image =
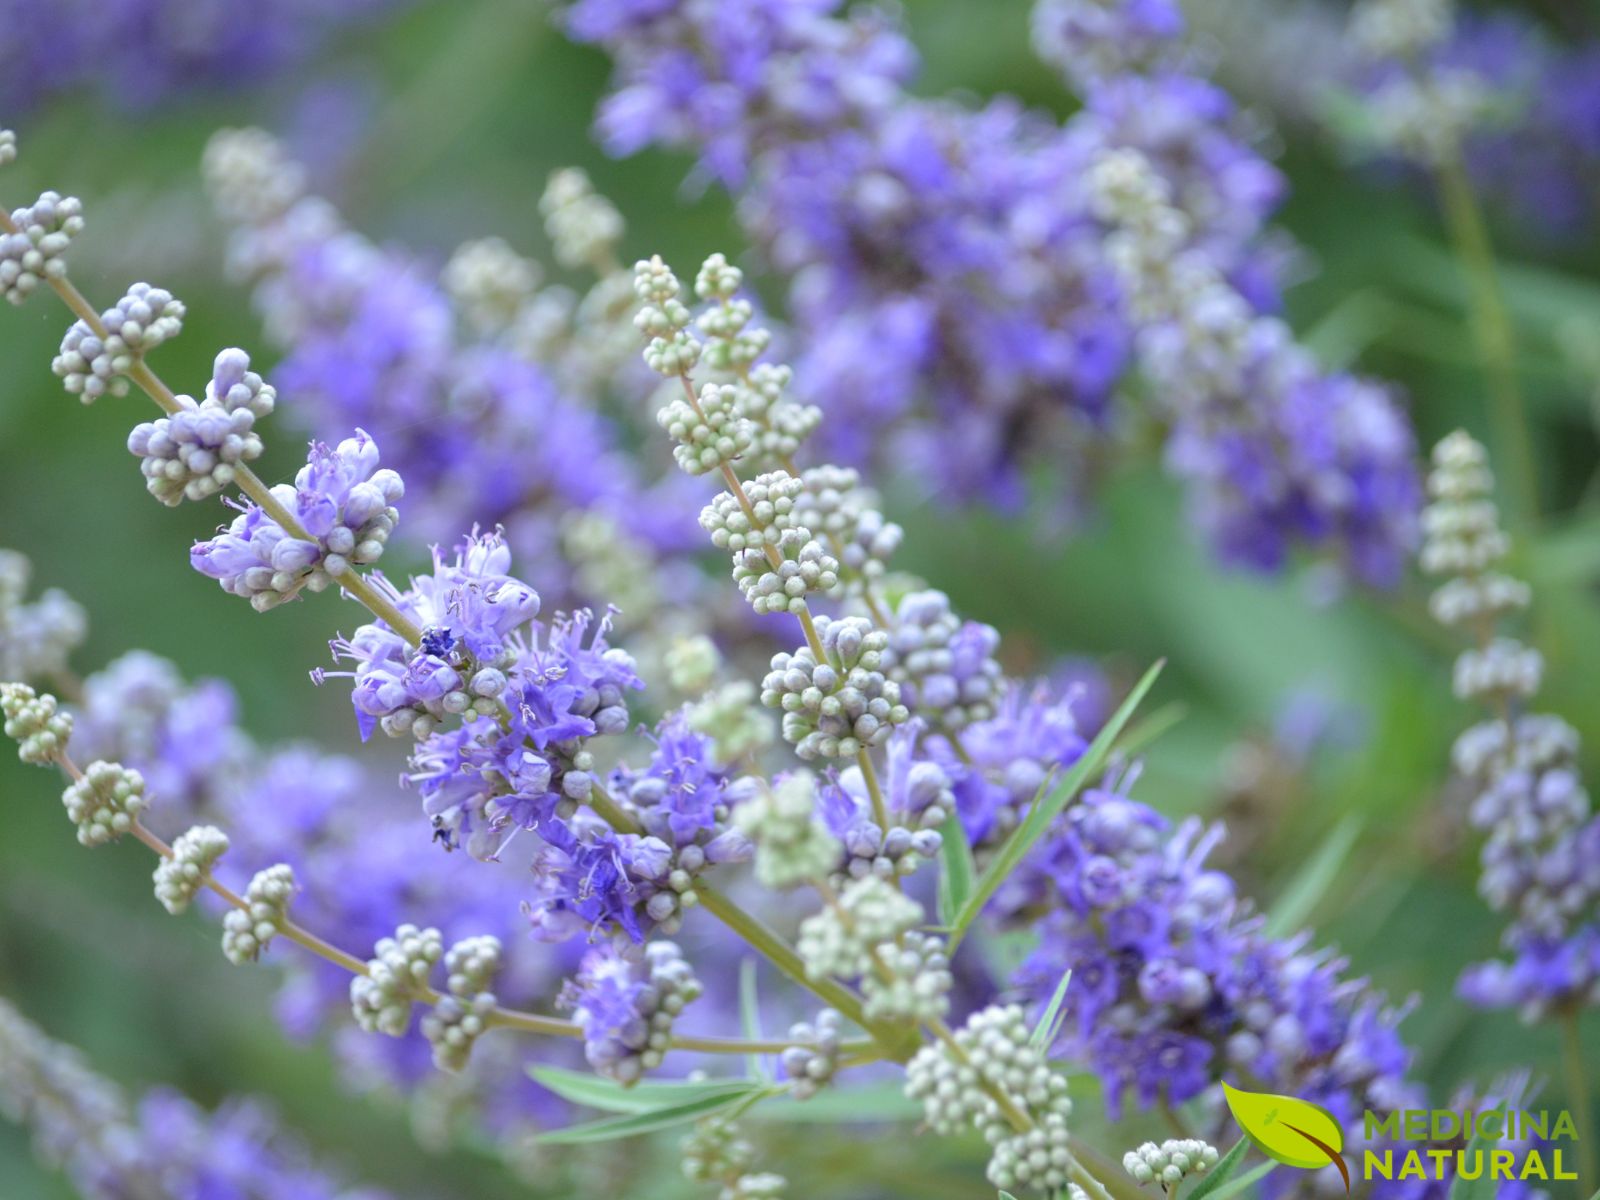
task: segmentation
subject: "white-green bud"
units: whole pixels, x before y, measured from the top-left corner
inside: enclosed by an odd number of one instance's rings
[[[0,292],[13,304],[20,305],[44,282],[66,278],[65,254],[71,239],[85,227],[81,203],[76,197],[65,197],[47,190],[33,205],[17,209],[9,215],[18,232],[0,232]]]
[[[862,976],[866,1015],[870,1019],[905,1019],[921,1023],[943,1018],[949,1011],[949,992],[954,983],[943,940],[935,935],[907,932],[898,944],[887,943],[879,947],[878,960],[887,978],[874,971]]]
[[[399,926],[393,937],[381,939],[376,945],[374,956],[367,964],[367,973],[352,979],[350,989],[352,1011],[358,1025],[367,1032],[378,1032],[395,1037],[403,1036],[409,1027],[412,1005],[427,987],[429,975],[444,953],[441,935],[436,928],[422,929],[411,923]]]
[[[784,1050],[780,1058],[784,1071],[790,1082],[790,1091],[796,1100],[807,1100],[832,1079],[838,1067],[842,1042],[842,1018],[836,1010],[825,1008],[820,1011],[814,1022],[799,1022],[790,1027],[789,1036],[795,1043]]]
[[[681,636],[674,639],[664,656],[669,683],[674,690],[685,695],[693,696],[702,694],[711,686],[721,665],[721,655],[712,639],[702,633],[690,636]]]
[[[563,168],[552,173],[538,205],[558,262],[569,269],[584,265],[600,269],[613,260],[624,229],[622,217],[609,200],[595,192],[588,177],[580,168]]]
[[[722,1189],[719,1200],[780,1200],[787,1187],[787,1180],[781,1175],[771,1172],[742,1175],[731,1184]]]
[[[0,128],[0,166],[8,165],[16,160],[18,156],[18,146],[15,132],[6,128]]]
[[[231,908],[224,916],[222,946],[225,956],[236,965],[254,962],[287,923],[289,906],[297,887],[293,869],[286,864],[276,864],[257,873],[251,880],[245,894],[246,909]]]
[[[170,914],[177,915],[185,911],[207,879],[211,868],[229,848],[229,838],[219,829],[212,826],[196,826],[181,834],[172,845],[172,854],[158,863],[153,875],[156,898]]]
[[[1146,1142],[1123,1156],[1123,1169],[1139,1184],[1159,1182],[1169,1193],[1188,1176],[1203,1174],[1215,1165],[1219,1158],[1217,1149],[1198,1139],[1170,1139],[1160,1144]]]
[[[747,548],[733,554],[733,579],[757,614],[807,611],[807,595],[831,592],[839,582],[839,563],[806,529],[792,528],[781,532],[775,548],[781,557],[779,562],[773,564],[765,549]]]
[[[758,476],[742,484],[743,500],[729,492],[721,492],[700,514],[700,524],[708,533],[714,546],[737,554],[747,549],[780,545],[784,532],[796,529],[795,506],[804,489],[803,482],[784,471],[773,471]]]
[[[810,771],[797,771],[762,789],[755,796],[734,808],[733,824],[756,843],[755,876],[764,887],[781,889],[828,876],[836,867],[842,847],[817,816],[816,778]]]
[[[837,905],[829,905],[801,922],[796,948],[806,966],[807,974],[814,978],[833,976],[848,978],[867,976],[873,969],[873,954],[922,922],[925,916],[920,905],[895,887],[874,875],[850,882],[839,895]]]
[[[532,298],[539,283],[540,273],[537,263],[520,255],[501,237],[487,237],[462,243],[452,255],[441,275],[442,284],[471,326],[480,333],[493,333],[508,327],[519,312]]]
[[[114,762],[95,761],[62,794],[68,817],[78,826],[78,840],[85,846],[98,846],[114,840],[131,830],[148,804],[144,796],[145,781],[138,771]]]
[[[773,743],[776,731],[771,720],[758,705],[755,685],[746,680],[734,680],[723,684],[707,694],[690,710],[689,721],[691,728],[712,738],[717,759],[725,764],[750,755],[758,754]]]
[[[711,255],[705,260],[696,276],[695,291],[700,298],[707,301],[731,299],[742,285],[743,275],[740,269],[729,263],[725,255],[719,252]]]
[[[18,753],[21,761],[36,765],[48,765],[67,746],[72,730],[72,716],[68,713],[58,711],[57,699],[51,694],[37,694],[30,686],[20,683],[0,684],[0,711],[5,715],[4,733],[18,742]]]
[[[135,283],[117,304],[99,316],[106,335],[102,336],[81,319],[69,327],[51,367],[70,394],[79,395],[86,404],[104,394],[125,395],[129,387],[128,373],[145,355],[181,332],[186,306],[166,290],[143,282]]]
[[[754,1163],[755,1151],[751,1144],[739,1136],[737,1128],[731,1118],[715,1115],[699,1121],[681,1144],[681,1162],[683,1173],[689,1181],[699,1183],[714,1183],[744,1174]]]
[[[747,453],[752,444],[753,427],[738,411],[734,388],[708,384],[702,390],[697,403],[691,404],[686,397],[675,397],[657,412],[657,422],[678,443],[674,448],[674,456],[680,468],[690,475],[699,475],[735,462]]]
[[[762,704],[783,710],[782,733],[801,757],[853,757],[862,750],[887,741],[893,727],[909,720],[909,709],[901,702],[899,686],[879,670],[888,641],[887,635],[862,618],[831,619],[821,616],[814,622],[825,658],[819,663],[810,646],[802,646],[792,653],[775,655],[762,685]]]

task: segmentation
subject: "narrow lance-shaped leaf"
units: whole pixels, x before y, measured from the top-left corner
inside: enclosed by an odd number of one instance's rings
[[[1195,1187],[1188,1194],[1185,1200],[1203,1200],[1207,1196],[1215,1197],[1221,1194],[1242,1163],[1252,1141],[1247,1134],[1236,1142],[1211,1170],[1201,1177]]]
[[[1337,878],[1340,869],[1360,835],[1363,821],[1352,813],[1340,823],[1304,864],[1289,885],[1271,906],[1265,929],[1269,936],[1280,937],[1292,934],[1305,923]]]
[[[1204,1200],[1227,1200],[1231,1197],[1247,1191],[1253,1187],[1280,1165],[1273,1160],[1259,1164],[1226,1182],[1221,1183],[1212,1190],[1201,1193],[1196,1188],[1196,1194],[1202,1195]],[[1202,1177],[1201,1183],[1203,1186],[1209,1177]],[[1183,1200],[1193,1200],[1191,1195]]]
[[[1030,1036],[1030,1043],[1033,1047],[1045,1049],[1054,1044],[1059,1034],[1064,1017],[1062,1011],[1065,997],[1072,975],[1070,967],[1062,976],[1048,1006],[1041,1015]]]
[[[1047,795],[1035,801],[1024,820],[1000,848],[976,884],[973,892],[951,926],[953,943],[977,916],[989,899],[1045,832],[1053,820],[1086,783],[1101,771],[1117,739],[1164,666],[1164,659],[1150,668],[1082,755],[1065,774],[1058,785]]]
[[[644,1112],[622,1115],[542,1133],[535,1140],[545,1144],[581,1144],[608,1141],[637,1136],[680,1125],[720,1111],[739,1108],[769,1093],[770,1089],[765,1085],[746,1082],[741,1093],[706,1096]]]
[[[952,811],[941,825],[941,869],[938,898],[940,921],[946,926],[952,925],[972,894],[976,870],[971,848],[963,825],[958,814]]]
[[[734,1098],[748,1094],[756,1085],[745,1079],[721,1079],[701,1081],[643,1081],[626,1088],[616,1082],[590,1073],[549,1066],[529,1067],[529,1076],[549,1090],[573,1103],[614,1113],[637,1114],[711,1097]]]
[[[749,1041],[762,1041],[757,980],[757,960],[748,956],[740,961],[740,1011],[743,1036]],[[759,1053],[750,1053],[745,1056],[748,1077],[765,1082],[770,1082],[770,1076]]]
[[[1487,1138],[1479,1131],[1473,1137],[1463,1153],[1465,1162],[1470,1168],[1473,1163],[1482,1160],[1475,1179],[1468,1179],[1458,1171],[1449,1189],[1448,1200],[1493,1200],[1499,1190],[1499,1182],[1491,1178],[1488,1166],[1490,1154],[1495,1144],[1495,1139]]]

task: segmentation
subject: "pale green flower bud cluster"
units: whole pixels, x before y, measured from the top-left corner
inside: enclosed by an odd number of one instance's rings
[[[118,304],[99,315],[106,335],[103,339],[83,319],[72,323],[51,366],[69,394],[79,395],[85,405],[109,392],[118,397],[126,394],[129,387],[128,373],[144,356],[180,333],[187,308],[168,291],[142,282],[133,284]]]
[[[909,710],[900,701],[899,687],[880,668],[889,637],[862,618],[817,618],[816,627],[825,657],[820,663],[809,646],[774,656],[762,686],[762,704],[783,710],[782,733],[801,757],[853,758],[859,751],[885,743],[894,726],[909,720]]]
[[[1571,767],[1576,762],[1580,747],[1579,734],[1564,719],[1550,714],[1527,714],[1517,718],[1512,729],[1498,718],[1482,722],[1469,728],[1458,737],[1452,749],[1452,764],[1463,778],[1487,781],[1502,771],[1524,771],[1535,775],[1548,771]]]
[[[1543,661],[1538,651],[1508,637],[1498,637],[1485,645],[1464,650],[1457,658],[1453,674],[1453,691],[1459,699],[1500,696],[1527,699],[1538,691],[1542,675]]]
[[[65,748],[71,736],[72,718],[69,713],[58,711],[57,699],[51,694],[36,694],[33,688],[21,683],[0,684],[0,710],[4,715],[4,733],[18,742],[19,757],[25,764],[44,765],[51,763]]]
[[[791,368],[781,364],[759,364],[752,367],[740,380],[737,393],[741,410],[756,428],[751,457],[761,462],[781,465],[791,459],[803,442],[820,426],[824,414],[817,405],[797,403],[788,398],[787,391],[793,375]]]
[[[804,490],[796,505],[796,521],[826,539],[848,574],[845,584],[876,581],[885,573],[888,562],[900,546],[904,533],[899,525],[884,519],[875,494],[861,484],[859,473],[852,468],[824,465],[803,471]]]
[[[656,572],[648,569],[654,558],[654,550],[611,515],[593,510],[568,513],[562,520],[560,531],[562,546],[573,567],[583,595],[607,596],[619,614],[618,629],[625,629],[647,621],[663,602]]]
[[[886,943],[880,947],[878,958],[879,969],[863,976],[861,984],[868,1019],[903,1019],[921,1023],[943,1018],[949,1012],[949,993],[954,983],[944,940],[936,935],[908,931],[897,943]]]
[[[1479,646],[1463,651],[1454,667],[1454,689],[1458,697],[1525,698],[1538,691],[1543,663],[1538,652],[1508,637],[1485,638],[1500,618],[1527,606],[1532,592],[1525,583],[1494,569],[1511,549],[1492,498],[1493,479],[1484,447],[1463,431],[1456,431],[1436,444],[1427,483],[1431,500],[1422,514],[1424,540],[1419,559],[1425,572],[1447,577],[1429,600],[1434,617],[1445,625],[1466,625],[1486,636]]]
[[[615,258],[624,227],[622,217],[609,200],[595,192],[587,174],[576,168],[563,168],[552,173],[538,205],[558,262],[569,269],[587,265],[603,271]]]
[[[367,963],[367,973],[353,978],[349,987],[352,1012],[359,1027],[368,1032],[378,1032],[395,1037],[403,1036],[409,1027],[412,1005],[428,988],[428,975],[445,954],[441,936],[436,928],[423,929],[409,923],[400,926],[393,937],[381,939],[376,945],[374,957]]]
[[[434,1063],[442,1070],[458,1072],[465,1068],[476,1040],[489,1028],[489,1018],[497,1004],[497,998],[488,988],[501,967],[502,949],[500,941],[492,936],[476,936],[457,943],[446,954],[447,992],[422,1019],[420,1029],[432,1048]]]
[[[1111,228],[1105,243],[1107,255],[1137,323],[1142,363],[1169,407],[1181,409],[1239,388],[1249,359],[1248,340],[1268,329],[1220,270],[1213,255],[1192,243],[1193,223],[1175,201],[1171,188],[1140,151],[1124,148],[1102,152],[1089,169],[1091,211]]]
[[[781,1200],[787,1188],[787,1181],[785,1177],[772,1171],[743,1175],[722,1189],[718,1200]]]
[[[224,916],[222,946],[225,955],[232,964],[241,965],[256,961],[260,954],[287,925],[289,906],[297,887],[294,871],[286,864],[277,864],[254,874],[245,893],[246,909],[231,908]]]
[[[831,976],[848,979],[872,975],[875,955],[923,922],[924,914],[920,905],[897,888],[872,874],[847,885],[834,903],[806,918],[800,925],[796,947],[810,977],[819,979]]]
[[[537,263],[520,255],[501,237],[488,237],[462,243],[452,255],[441,275],[441,282],[454,303],[479,334],[491,334],[507,328],[533,298],[540,281],[540,270]]]
[[[713,1116],[700,1121],[681,1145],[682,1173],[693,1183],[722,1184],[718,1200],[780,1200],[786,1187],[785,1178],[772,1172],[750,1173],[756,1153],[750,1143],[741,1137],[732,1119],[724,1116]]]
[[[1493,568],[1510,550],[1510,541],[1501,527],[1493,495],[1493,478],[1483,446],[1466,433],[1459,430],[1439,442],[1433,452],[1428,487],[1431,500],[1422,513],[1424,540],[1419,559],[1425,572],[1447,578],[1431,599],[1430,608],[1436,620],[1449,625],[1480,625],[1526,607],[1531,598],[1529,586]]]
[[[755,1159],[755,1148],[741,1136],[733,1119],[725,1116],[714,1115],[697,1122],[693,1130],[683,1141],[680,1148],[682,1172],[688,1180],[695,1183],[717,1183],[738,1177],[748,1171]]]
[[[15,132],[6,128],[0,128],[0,166],[5,166],[15,162],[18,156],[17,138]]]
[[[812,1022],[798,1022],[790,1027],[789,1036],[795,1043],[784,1050],[780,1058],[785,1073],[790,1081],[790,1094],[797,1100],[809,1099],[831,1080],[838,1068],[842,1044],[842,1017],[837,1011],[824,1007]]]
[[[304,168],[290,157],[276,138],[260,128],[222,129],[209,138],[203,157],[202,171],[206,186],[219,213],[233,225],[261,226],[286,213],[306,192],[307,182]]]
[[[996,1005],[975,1013],[954,1036],[963,1057],[941,1043],[928,1044],[915,1055],[907,1067],[906,1096],[923,1104],[925,1120],[934,1133],[952,1137],[973,1126],[994,1148],[988,1171],[989,1181],[999,1188],[1035,1187],[1048,1193],[1065,1187],[1072,1158],[1067,1125],[1072,1110],[1066,1079],[1050,1069],[1041,1048],[1034,1045],[1021,1007]],[[1036,1127],[1028,1133],[1015,1133],[986,1085],[1029,1114]]]
[[[772,471],[743,482],[742,489],[748,512],[737,496],[725,491],[703,508],[699,520],[715,547],[736,553],[746,550],[780,545],[784,532],[801,527],[795,516],[796,504],[804,490],[803,482],[784,471]]]
[[[837,560],[803,527],[780,531],[775,549],[781,557],[774,565],[765,549],[749,548],[736,552],[733,557],[733,579],[756,613],[801,612],[808,609],[806,597],[811,594],[832,592],[839,583],[839,565]]]
[[[694,403],[685,396],[674,397],[657,412],[657,422],[676,443],[674,457],[680,468],[689,475],[700,475],[733,463],[744,456],[752,446],[754,428],[743,416],[738,401],[738,389],[730,385],[706,384]],[[680,373],[675,369],[666,374]]]
[[[734,680],[720,685],[701,699],[690,711],[689,720],[691,728],[712,738],[717,759],[725,763],[736,761],[746,756],[758,754],[768,748],[776,738],[773,724],[757,703],[757,694],[754,684],[746,680]]]
[[[692,316],[680,300],[681,286],[677,278],[658,255],[635,264],[634,292],[642,304],[634,319],[635,326],[650,339],[644,354],[645,360],[652,370],[666,376],[685,375],[698,363],[702,349],[700,342],[687,330]],[[658,417],[666,425],[663,409],[663,415]]]
[[[719,253],[706,259],[696,277],[695,290],[701,299],[713,303],[698,319],[699,328],[708,340],[704,359],[712,369],[726,372],[743,373],[764,352],[771,340],[770,331],[759,327],[748,327],[754,312],[749,300],[734,298],[743,281],[742,272]]]
[[[84,771],[83,776],[68,786],[62,795],[68,817],[77,825],[79,843],[90,847],[99,846],[119,838],[132,829],[147,806],[144,777],[138,771],[115,762],[95,761]]]
[[[1366,99],[1367,136],[1377,148],[1431,168],[1447,164],[1459,153],[1463,140],[1501,104],[1483,76],[1467,69],[1434,68],[1422,76],[1403,75],[1388,82]]]
[[[758,882],[767,888],[782,889],[826,877],[836,866],[842,846],[817,816],[817,786],[815,777],[810,771],[797,771],[766,787],[734,809],[733,824],[756,844],[755,873]]]
[[[71,241],[84,227],[81,202],[76,197],[63,197],[53,191],[46,191],[32,205],[13,210],[10,216],[18,232],[0,232],[0,291],[13,305],[20,305],[45,281],[64,279],[66,275],[65,253]]]
[[[722,656],[714,641],[703,633],[676,637],[664,655],[664,664],[669,684],[678,693],[688,696],[701,696],[711,687],[722,664]]]
[[[1158,1183],[1170,1194],[1188,1177],[1202,1175],[1216,1165],[1219,1158],[1217,1150],[1206,1142],[1196,1139],[1169,1139],[1159,1144],[1146,1142],[1123,1156],[1123,1168],[1139,1184]]]
[[[153,875],[156,898],[170,914],[179,915],[185,911],[206,882],[212,867],[229,848],[229,839],[224,832],[213,826],[195,826],[179,836],[172,845],[172,854],[159,862]]]
[[[1444,41],[1451,34],[1454,24],[1453,0],[1362,0],[1352,11],[1350,29],[1352,38],[1365,53],[1376,59],[1413,59]]]
[[[87,634],[87,617],[82,607],[62,590],[49,588],[30,604],[24,601],[31,574],[31,562],[19,552],[0,549],[0,680],[24,681],[61,675],[66,670],[71,651],[82,644]]]

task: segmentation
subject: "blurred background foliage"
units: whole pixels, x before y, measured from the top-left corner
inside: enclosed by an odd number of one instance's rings
[[[1139,794],[1167,812],[1225,818],[1234,834],[1225,859],[1276,922],[1306,922],[1395,998],[1427,997],[1404,1027],[1435,1096],[1519,1064],[1549,1080],[1541,1107],[1560,1102],[1555,1034],[1470,1010],[1452,995],[1460,965],[1493,953],[1499,927],[1472,891],[1476,857],[1464,843],[1459,799],[1446,789],[1449,743],[1472,715],[1449,697],[1450,643],[1427,621],[1420,579],[1391,595],[1333,594],[1329,579],[1309,568],[1272,581],[1222,573],[1189,535],[1178,496],[1148,461],[1112,464],[1100,509],[1078,528],[929,509],[900,496],[888,508],[908,529],[904,563],[949,592],[960,611],[1000,627],[1017,667],[1077,654],[1103,662],[1123,681],[1159,656],[1171,660],[1150,710],[1178,719],[1152,748]],[[320,188],[337,199],[354,227],[442,260],[458,241],[497,232],[525,252],[545,249],[535,201],[551,168],[579,163],[629,218],[628,250],[690,263],[714,249],[743,252],[725,197],[684,182],[685,162],[659,152],[610,162],[587,137],[608,66],[597,53],[565,43],[540,5],[498,0],[433,0],[335,41],[315,64],[264,90],[182,98],[146,112],[113,111],[93,96],[61,95],[16,118],[25,154],[0,180],[8,206],[51,186],[83,197],[91,221],[74,254],[74,277],[98,305],[139,277],[173,288],[190,307],[184,336],[159,352],[160,371],[180,388],[199,389],[217,346],[263,344],[243,292],[223,280],[220,233],[199,190],[198,161],[208,134],[223,124],[260,124],[316,150]],[[485,1153],[419,1149],[400,1106],[380,1097],[351,1101],[317,1047],[284,1044],[259,975],[228,969],[204,920],[167,921],[148,901],[148,861],[131,846],[84,855],[61,820],[51,785],[7,756],[0,763],[0,993],[130,1086],[168,1081],[208,1104],[231,1092],[264,1094],[317,1146],[367,1180],[408,1194],[497,1198],[533,1193]],[[291,605],[262,618],[185,567],[186,546],[219,518],[207,504],[167,510],[146,500],[122,440],[147,414],[139,397],[79,409],[48,371],[66,317],[42,301],[0,319],[0,541],[32,557],[38,585],[68,589],[92,614],[84,671],[138,645],[171,658],[190,676],[225,675],[240,691],[243,724],[263,741],[347,728],[344,701],[309,685],[335,621],[355,619],[329,602]],[[1428,196],[1392,178],[1351,167],[1308,130],[1287,130],[1280,151],[1292,192],[1279,222],[1303,247],[1303,282],[1289,294],[1291,321],[1329,361],[1353,362],[1404,387],[1424,446],[1458,425],[1490,435],[1459,279]],[[1545,517],[1514,565],[1536,585],[1532,633],[1550,668],[1543,699],[1583,733],[1592,781],[1600,769],[1600,507],[1596,506],[1595,382],[1569,364],[1573,338],[1600,339],[1600,261],[1594,236],[1552,245],[1525,218],[1494,222],[1533,417]],[[1071,102],[1027,47],[1027,0],[912,0],[905,15],[925,56],[924,90],[1011,93],[1058,112]],[[933,1196],[942,1167],[927,1142],[797,1144],[785,1137],[773,1153],[801,1195],[869,1196],[914,1170]],[[22,1132],[0,1123],[0,1194],[10,1200],[67,1196],[59,1179],[33,1165]],[[293,438],[270,439],[265,479],[292,473],[298,454]],[[1332,731],[1308,760],[1295,753],[1296,729],[1315,719]],[[680,1188],[670,1157],[660,1157],[661,1196]]]

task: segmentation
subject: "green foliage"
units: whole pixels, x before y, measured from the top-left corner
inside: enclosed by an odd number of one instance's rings
[[[1120,734],[1160,673],[1165,662],[1159,662],[1150,668],[1081,756],[1053,788],[1047,783],[1029,809],[1027,816],[996,852],[951,923],[954,942],[968,928],[1000,885],[1018,865],[1072,798],[1102,771]]]

